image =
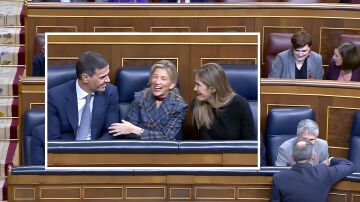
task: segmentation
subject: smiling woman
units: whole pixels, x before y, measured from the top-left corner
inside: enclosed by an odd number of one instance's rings
[[[135,92],[134,99],[124,120],[121,120],[121,123],[114,123],[109,128],[109,132],[116,137],[123,138],[133,138],[145,140],[176,140],[181,139],[181,127],[187,110],[187,106],[176,87],[178,77],[175,65],[171,62],[167,60],[161,60],[151,67],[149,80],[150,86],[139,92]]]
[[[256,136],[253,116],[248,101],[241,96],[236,94],[232,89],[225,74],[224,69],[219,65],[215,63],[209,63],[196,70],[195,83],[194,91],[198,94],[193,104],[193,119],[203,140],[255,140]]]

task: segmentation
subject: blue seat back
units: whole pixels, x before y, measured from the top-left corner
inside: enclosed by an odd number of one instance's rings
[[[269,110],[268,116],[266,134],[266,142],[267,154],[268,156],[267,161],[269,166],[274,166],[277,157],[278,149],[281,144],[287,140],[292,138],[296,136],[297,126],[300,121],[304,119],[308,119],[315,120],[315,114],[313,108],[303,107],[293,107],[291,108],[273,108]]]
[[[355,165],[355,172],[360,172],[360,111],[358,110],[355,114],[353,120],[351,134],[350,138],[349,151],[349,160],[353,162]]]
[[[45,123],[45,114],[44,109],[32,109],[30,110],[29,110],[24,113],[23,124],[23,140],[22,144],[23,146],[22,151],[23,161],[23,165],[30,165],[31,163],[31,154],[30,145],[32,132],[35,127]]]
[[[232,64],[221,64],[221,65],[224,69],[226,75],[231,86],[235,92],[245,98],[249,101],[257,101],[258,99],[258,70],[257,65],[244,65],[236,64],[238,65]]]
[[[120,117],[123,118],[125,117],[132,101],[134,97],[134,93],[142,90],[148,85],[149,81],[150,66],[143,66],[141,67],[129,67],[119,68],[117,72],[116,77],[115,85],[117,86],[119,98],[120,112]]]
[[[49,89],[53,87],[63,83],[67,81],[76,79],[76,69],[75,64],[67,64],[65,65],[49,66],[47,70],[47,88]]]

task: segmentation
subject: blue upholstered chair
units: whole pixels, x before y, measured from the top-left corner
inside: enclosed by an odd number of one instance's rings
[[[269,110],[267,122],[266,135],[267,160],[268,166],[274,166],[277,157],[278,149],[281,144],[287,140],[292,138],[296,136],[297,125],[301,120],[306,119],[310,119],[315,120],[315,114],[313,108],[303,107],[294,107],[290,108],[273,108]]]
[[[220,64],[224,69],[225,73],[232,88],[235,92],[248,100],[254,119],[255,131],[257,131],[258,116],[257,111],[258,113],[258,70],[257,65],[225,64]]]
[[[140,67],[129,67],[119,68],[117,72],[116,77],[115,85],[117,86],[118,90],[119,101],[120,109],[120,117],[122,118],[126,115],[130,105],[133,99],[134,93],[142,90],[148,85],[149,79],[150,66],[144,66]]]
[[[37,126],[38,126],[45,123],[45,114],[44,109],[32,109],[30,110],[29,110],[24,113],[23,124],[23,138],[22,143],[23,147],[22,151],[23,161],[23,165],[31,165],[31,153],[30,146],[33,129]]]
[[[350,139],[349,152],[349,160],[353,162],[355,165],[355,172],[360,172],[360,111],[357,111],[353,119],[352,127]]]
[[[76,79],[76,69],[75,64],[65,64],[67,65],[63,65],[49,66],[47,72],[48,90],[49,89],[63,83],[70,80]]]

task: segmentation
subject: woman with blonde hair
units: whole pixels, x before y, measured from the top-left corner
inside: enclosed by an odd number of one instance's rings
[[[235,93],[230,86],[229,82],[222,67],[215,63],[209,63],[196,70],[195,83],[194,91],[198,94],[193,103],[193,120],[197,127],[203,140],[252,140],[256,139],[253,117],[250,107],[246,99]]]
[[[115,136],[122,136],[129,135],[144,140],[176,140],[180,139],[182,122],[183,122],[188,106],[184,101],[176,87],[178,76],[175,65],[171,62],[167,60],[161,60],[153,65],[151,68],[149,82],[150,86],[141,91],[134,94],[134,98],[126,118],[119,123],[112,124],[109,128],[109,132]]]

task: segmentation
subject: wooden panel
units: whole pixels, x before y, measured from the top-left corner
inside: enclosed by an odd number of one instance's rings
[[[355,202],[360,202],[360,194],[352,194],[352,200],[350,201]]]
[[[271,194],[271,189],[269,188],[260,188],[262,187],[257,188],[253,188],[241,187],[242,188],[238,188],[238,193],[239,199],[245,199],[249,200],[258,199],[263,200],[267,200],[271,199],[269,197]]]
[[[338,147],[348,148],[350,137],[344,134],[351,134],[351,129],[354,115],[359,108],[358,109],[344,108],[340,107],[336,108],[329,106],[328,115],[328,127],[326,139],[328,142],[329,146]]]
[[[208,32],[246,32],[246,26],[208,26],[206,27],[207,31]]]
[[[171,187],[170,190],[170,194],[169,198],[172,199],[191,199],[191,188],[189,187]]]
[[[138,199],[136,200],[145,199],[165,199],[166,197],[166,191],[165,193],[166,188],[164,187],[154,187],[148,186],[150,187],[126,187],[126,199]]]
[[[84,190],[84,199],[99,199],[97,200],[103,199],[101,200],[110,199],[122,199],[123,197],[123,187],[107,187],[107,185],[106,185],[102,187],[84,187],[83,192]]]
[[[81,197],[81,188],[79,187],[64,187],[56,186],[52,186],[50,187],[40,187],[40,199],[80,199]]]
[[[232,153],[226,154],[219,153],[215,154],[197,153],[189,153],[187,154],[183,153],[175,154],[171,153],[159,154],[138,154],[128,153],[124,154],[118,153],[113,154],[103,153],[96,153],[92,152],[87,154],[81,153],[48,153],[48,166],[51,167],[57,166],[58,167],[70,166],[74,167],[79,166],[110,166],[114,167],[129,166],[169,166],[171,167],[178,166],[228,166],[245,167],[243,166],[253,167],[257,167],[257,153]]]
[[[150,27],[150,31],[153,32],[190,32],[191,28],[189,27],[152,27],[154,26]]]
[[[195,187],[195,199],[199,199],[204,200],[204,199],[211,200],[224,200],[235,199],[236,195],[235,187]]]
[[[332,192],[329,194],[328,201],[329,202],[346,202],[347,200],[347,195],[345,194]]]
[[[19,188],[14,188],[13,192],[14,194],[14,200],[34,200],[35,198],[35,188],[31,187],[27,188],[23,187],[17,187]]]
[[[134,27],[109,27],[99,26],[95,26],[93,31],[96,32],[134,32]]]

